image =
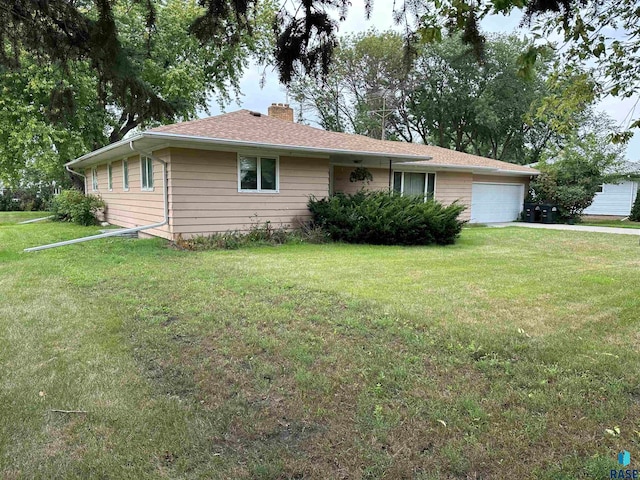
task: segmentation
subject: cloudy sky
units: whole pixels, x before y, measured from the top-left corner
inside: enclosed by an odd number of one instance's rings
[[[280,83],[274,70],[268,67],[266,71],[266,81],[262,89],[260,83],[263,73],[263,67],[255,67],[247,70],[240,83],[242,95],[238,102],[234,102],[226,106],[225,111],[232,111],[242,108],[258,111],[266,113],[268,106],[274,102],[287,103],[286,91]],[[375,2],[371,18],[368,21],[365,17],[364,0],[353,0],[346,20],[340,24],[339,33],[346,34],[365,31],[372,28],[383,31],[394,27],[392,20],[392,2]],[[597,106],[599,110],[605,112],[623,127],[627,126],[637,98],[621,100],[617,98],[607,97]],[[507,17],[500,16],[487,18],[482,22],[482,27],[485,32],[526,34],[525,30],[519,29],[520,14]],[[634,137],[629,144],[627,150],[627,159],[640,162],[640,132],[636,129]],[[210,110],[211,116],[222,112],[217,104],[212,103]],[[635,117],[640,116],[640,106],[635,113]]]

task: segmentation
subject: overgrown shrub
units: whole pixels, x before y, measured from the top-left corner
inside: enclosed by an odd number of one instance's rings
[[[0,197],[0,211],[17,211],[21,210],[21,206],[19,201],[14,197],[10,191],[6,190]]]
[[[459,235],[464,224],[458,217],[466,209],[463,205],[455,203],[446,207],[433,200],[425,202],[422,196],[402,196],[385,192],[371,192],[361,191],[353,195],[337,194],[332,197],[319,200],[312,197],[308,203],[314,222],[328,233],[332,240],[354,243],[393,245],[420,245],[437,244],[442,245],[453,244]]]
[[[325,243],[329,238],[322,230],[308,222],[300,222],[295,229],[289,229],[283,226],[275,227],[268,221],[263,223],[254,223],[247,232],[235,231],[223,232],[205,236],[196,236],[184,240],[180,235],[176,242],[176,246],[183,249],[192,250],[236,249],[244,247],[267,245],[279,245],[293,243]]]
[[[15,190],[5,189],[4,191],[0,196],[0,211],[38,211],[45,210],[47,205],[47,199],[44,194],[37,192],[35,188],[29,189],[19,189]]]
[[[640,189],[639,187],[634,204],[631,211],[629,219],[632,221],[640,222]]]
[[[97,224],[97,220],[96,216],[99,210],[105,208],[105,204],[100,197],[93,195],[85,195],[77,189],[63,190],[59,195],[55,197],[51,203],[51,211],[56,221],[65,221],[87,226]]]

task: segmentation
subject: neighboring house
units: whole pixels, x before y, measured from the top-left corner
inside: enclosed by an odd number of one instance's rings
[[[378,140],[363,136],[332,132],[294,123],[292,110],[288,105],[272,104],[267,115],[243,110],[208,118],[154,128],[85,155],[67,164],[72,169],[85,174],[87,192],[101,195],[106,204],[105,219],[116,226],[133,227],[161,223],[166,215],[167,223],[147,232],[169,239],[232,230],[243,230],[258,222],[269,221],[276,226],[293,224],[297,218],[307,219],[310,215],[306,205],[310,196],[321,198],[336,192],[353,193],[364,185],[348,181],[355,167],[364,167],[372,173],[373,180],[366,188],[386,190],[390,188],[405,194],[420,194],[447,204],[457,200],[469,206],[462,218],[481,223],[515,220],[520,213],[529,180],[539,173],[534,169],[427,145]]]
[[[620,179],[619,183],[607,183],[602,185],[596,194],[592,204],[588,208],[584,210],[584,215],[595,216],[617,216],[624,217],[629,216],[640,185],[640,163],[632,162],[625,162],[616,168],[615,174],[620,175]]]

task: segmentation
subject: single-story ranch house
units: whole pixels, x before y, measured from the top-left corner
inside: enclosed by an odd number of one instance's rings
[[[297,218],[308,218],[307,202],[310,195],[321,198],[336,192],[352,193],[363,187],[363,182],[350,182],[350,174],[358,167],[365,167],[374,178],[366,187],[370,189],[393,189],[404,194],[422,194],[446,204],[458,200],[469,207],[464,213],[465,218],[477,223],[512,221],[520,214],[530,178],[538,174],[535,169],[427,145],[378,140],[358,135],[332,132],[294,123],[292,109],[286,104],[272,104],[267,115],[243,110],[208,118],[154,128],[85,155],[67,164],[67,169],[85,175],[86,192],[100,195],[106,204],[105,220],[112,224],[125,227],[137,227],[152,224],[158,225],[146,233],[170,239],[233,230],[247,229],[253,224],[268,221],[277,226],[293,224]]]

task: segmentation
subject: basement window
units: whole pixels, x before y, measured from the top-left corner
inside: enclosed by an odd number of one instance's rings
[[[393,178],[393,190],[402,195],[420,195],[424,196],[425,200],[430,200],[434,199],[435,189],[435,173],[409,172],[399,172],[395,171]]]
[[[238,163],[238,192],[277,193],[279,190],[279,162],[277,157],[243,156],[239,156]]]
[[[141,156],[141,191],[153,191],[154,186],[153,179],[153,160],[149,157],[145,156]]]

